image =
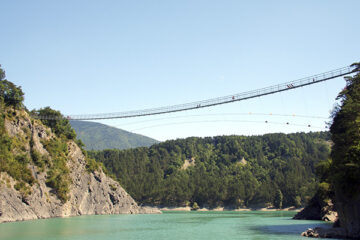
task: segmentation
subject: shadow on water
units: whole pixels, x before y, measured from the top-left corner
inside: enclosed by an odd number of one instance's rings
[[[325,223],[315,223],[311,224],[307,223],[305,224],[301,224],[281,225],[275,225],[259,226],[255,226],[251,228],[252,230],[260,232],[266,234],[287,235],[296,235],[298,236],[307,229],[310,228],[322,227],[323,228],[331,228],[331,224]],[[336,240],[333,237],[332,240]],[[328,238],[322,238],[325,239],[330,239]]]
[[[324,225],[322,224],[311,224],[313,225],[307,224],[294,224],[290,225],[273,225],[259,226],[255,226],[251,228],[253,230],[262,232],[266,234],[277,234],[294,235],[298,235],[305,231],[306,229],[310,228],[321,227],[319,226],[324,227]]]

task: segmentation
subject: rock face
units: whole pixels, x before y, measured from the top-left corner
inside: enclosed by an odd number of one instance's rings
[[[321,220],[335,222],[333,228],[321,228],[309,229],[301,234],[302,236],[322,238],[343,238],[360,239],[360,194],[355,194],[350,197],[343,193],[341,189],[335,189],[335,198],[336,202],[335,206],[330,200],[325,204],[324,201],[320,200],[317,193],[305,209],[294,216],[294,219]]]
[[[350,197],[345,194],[341,189],[335,189],[336,205],[338,211],[339,217],[339,223],[340,227],[346,229],[346,236],[349,238],[360,239],[360,193],[359,195],[360,190],[358,188],[357,194],[355,193]]]
[[[310,228],[301,234],[302,236],[316,238],[343,238],[346,236],[346,232],[345,229],[341,228],[322,228],[318,227],[313,229]]]
[[[331,200],[325,201],[321,199],[320,199],[318,194],[316,194],[310,201],[308,205],[301,211],[296,214],[293,218],[293,219],[304,220],[319,220],[335,222],[337,219],[337,213],[335,209],[335,207]]]
[[[194,167],[196,163],[194,162],[196,161],[195,158],[192,157],[191,159],[185,159],[184,163],[181,168],[181,170],[185,170],[190,167]]]
[[[136,203],[117,182],[106,175],[101,169],[94,172],[87,171],[85,157],[80,148],[76,145],[74,141],[68,141],[68,146],[67,165],[70,170],[70,182],[71,182],[69,194],[70,199],[64,203],[53,193],[53,189],[46,185],[46,171],[41,171],[38,167],[33,164],[28,164],[36,181],[31,187],[31,194],[25,197],[13,187],[17,182],[5,172],[0,172],[0,222],[18,221],[25,220],[45,218],[97,214],[123,214],[146,213],[160,213],[160,211],[155,209],[147,209],[139,207]],[[40,141],[54,136],[49,129],[37,122],[33,122],[27,117],[11,121],[5,122],[5,128],[9,136],[23,135],[25,130],[28,129],[32,132],[32,147],[42,154],[49,154]],[[25,149],[30,149],[30,144],[25,144]]]

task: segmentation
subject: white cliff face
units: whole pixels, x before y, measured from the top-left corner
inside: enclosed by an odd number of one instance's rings
[[[0,172],[0,222],[18,221],[35,219],[96,214],[123,214],[146,213],[160,213],[160,211],[152,209],[153,210],[140,208],[128,193],[121,187],[119,183],[107,176],[101,169],[92,173],[87,171],[85,157],[80,148],[76,145],[74,141],[69,141],[68,146],[67,165],[70,171],[70,183],[69,200],[63,204],[53,192],[53,189],[46,185],[46,171],[41,171],[38,167],[33,164],[28,164],[36,181],[31,188],[31,194],[23,198],[21,193],[14,188],[16,181],[5,172]],[[50,155],[43,146],[41,140],[49,139],[54,136],[49,129],[36,121],[32,123],[28,117],[24,117],[19,119],[5,122],[5,128],[10,136],[25,136],[27,127],[32,133],[32,145],[35,150],[43,155]],[[26,150],[30,150],[30,144],[26,143],[25,146]]]

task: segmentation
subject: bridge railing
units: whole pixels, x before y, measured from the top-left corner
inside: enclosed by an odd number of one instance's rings
[[[182,104],[149,109],[111,113],[98,114],[76,115],[65,116],[63,117],[72,120],[95,120],[102,119],[127,118],[145,116],[169,113],[189,110],[214,106],[248,99],[266,95],[273,94],[278,92],[285,91],[321,82],[342,76],[350,74],[354,72],[354,68],[350,66],[345,67],[322,73],[292,81],[263,88],[254,90],[221,97],[205,100]],[[60,118],[49,116],[34,116],[36,119],[59,120]]]

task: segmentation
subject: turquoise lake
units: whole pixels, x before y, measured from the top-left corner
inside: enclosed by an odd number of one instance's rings
[[[95,239],[104,240],[124,239],[129,240],[150,239],[148,240],[170,239],[174,240],[181,239],[202,239],[206,240],[217,239],[221,240],[234,239],[308,239],[300,236],[300,233],[310,227],[321,226],[329,227],[332,225],[318,221],[291,220],[291,217],[296,213],[292,212],[262,212],[258,211],[240,212],[224,211],[226,212],[164,212],[163,214],[149,215],[107,215],[89,216],[36,220],[21,222],[6,223],[0,224],[0,240],[91,240]]]

